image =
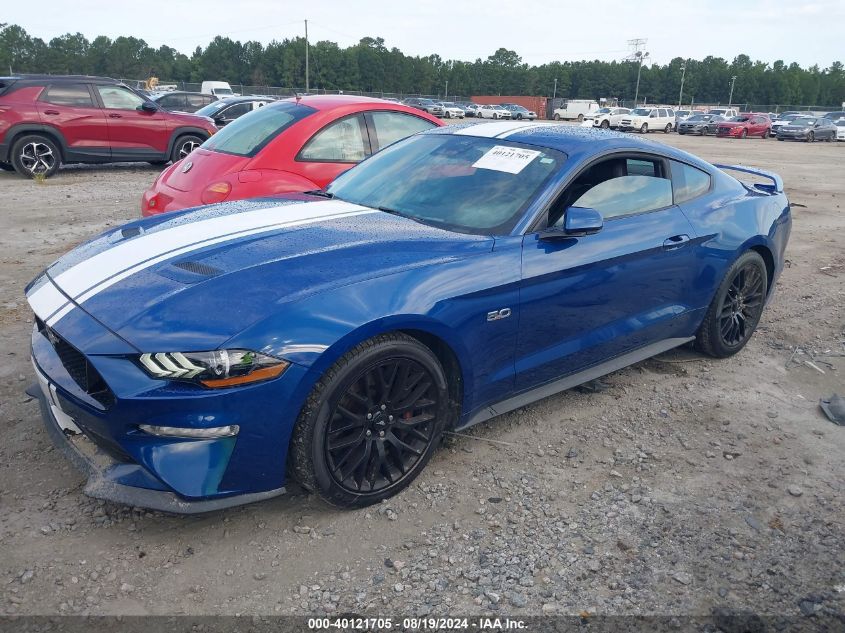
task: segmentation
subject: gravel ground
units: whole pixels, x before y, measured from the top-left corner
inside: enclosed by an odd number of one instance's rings
[[[523,615],[561,613],[706,615],[719,608],[793,617],[845,612],[845,542],[843,501],[845,430],[826,421],[817,407],[819,397],[844,390],[845,214],[840,207],[845,196],[845,144],[796,144],[754,139],[742,141],[657,134],[651,138],[690,150],[713,162],[744,163],[780,172],[795,208],[788,266],[758,332],[744,352],[719,362],[682,349],[605,377],[601,391],[572,390],[476,427],[465,436],[450,436],[414,485],[389,502],[361,511],[337,511],[292,487],[286,497],[205,516],[179,517],[109,504],[82,496],[83,479],[51,444],[41,426],[36,403],[23,392],[34,378],[27,351],[31,318],[22,287],[47,264],[87,236],[137,216],[141,191],[155,178],[155,169],[136,165],[68,168],[42,185],[0,171],[0,309],[0,425],[0,614],[225,614],[396,613],[430,615],[495,613]]]

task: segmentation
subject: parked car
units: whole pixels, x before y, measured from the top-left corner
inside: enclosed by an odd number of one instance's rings
[[[553,120],[577,120],[581,123],[587,115],[599,109],[599,104],[593,100],[585,100],[571,99],[565,101],[562,107],[553,110]]]
[[[662,130],[666,133],[671,132],[674,126],[674,112],[670,109],[666,108],[648,107],[641,107],[633,110],[627,115],[623,116],[620,120],[619,129],[623,131],[635,130],[641,133],[646,133],[651,131]]]
[[[465,112],[465,117],[477,117],[477,111],[480,106],[477,104],[470,102],[461,102],[458,104]]]
[[[777,138],[779,141],[788,140],[800,140],[808,142],[813,142],[816,140],[824,140],[829,142],[836,139],[838,129],[835,123],[829,119],[821,117],[807,117],[799,116],[788,123],[779,127],[777,133]]]
[[[537,114],[533,111],[529,110],[521,105],[516,104],[504,103],[499,106],[509,111],[512,119],[521,120],[526,119],[532,121],[537,118]]]
[[[157,164],[180,160],[218,130],[206,117],[165,111],[154,102],[121,83],[109,78],[83,76],[20,75],[0,78],[0,167],[13,170],[26,177],[40,176],[47,177],[54,175],[61,164],[145,161]]]
[[[223,201],[321,189],[341,173],[370,155],[400,139],[423,130],[444,125],[439,119],[420,110],[378,99],[345,96],[311,96],[287,99],[270,103],[235,120],[199,148],[190,158],[163,171],[142,197],[141,209],[144,216]]]
[[[823,117],[831,120],[835,122],[841,119],[845,119],[845,111],[837,111],[833,112],[828,112]]]
[[[426,112],[435,116],[443,116],[444,112],[443,107],[431,99],[423,98],[409,98],[402,101],[403,104]]]
[[[269,97],[242,96],[240,97],[231,97],[220,99],[197,111],[196,114],[205,116],[211,118],[220,129],[245,114],[277,100]]]
[[[236,96],[228,82],[222,81],[203,81],[201,85],[201,93],[208,94],[222,98]]]
[[[630,114],[631,110],[627,108],[617,107],[610,108],[604,107],[592,113],[585,115],[585,121],[590,121],[593,127],[599,127],[605,129],[617,129],[623,117]]]
[[[836,121],[835,124],[837,128],[837,132],[836,137],[837,141],[845,141],[845,118],[841,118]]]
[[[708,135],[715,134],[719,123],[725,120],[721,115],[705,114],[698,114],[688,118],[680,123],[677,129],[679,135],[689,134]]]
[[[770,133],[771,136],[776,136],[778,129],[782,126],[789,124],[793,120],[802,116],[797,113],[789,113],[787,114],[783,114],[777,119],[772,122]]]
[[[207,94],[192,92],[180,91],[172,91],[168,92],[159,92],[151,94],[150,99],[156,102],[162,109],[172,112],[183,112],[194,113],[198,110],[213,103],[219,99],[216,96]]]
[[[402,140],[342,175],[323,193],[222,204],[188,213],[140,220],[109,230],[57,260],[25,289],[35,316],[30,349],[47,433],[92,477],[85,493],[130,505],[184,513],[207,511],[282,495],[289,476],[329,503],[345,508],[374,504],[406,488],[425,467],[445,431],[460,430],[689,342],[716,359],[740,352],[752,336],[782,270],[792,222],[780,177],[760,170],[716,166],[667,145],[608,135],[601,143],[577,128],[515,121],[509,133],[489,138],[489,124],[448,128]],[[749,171],[768,183],[745,186],[724,170]],[[257,120],[285,103],[247,115]]]
[[[693,116],[706,113],[702,110],[696,110],[693,109],[689,110],[675,110],[675,129],[677,129],[680,123],[684,121]]]
[[[708,110],[708,114],[712,114],[722,116],[726,120],[738,115],[740,113],[734,108],[712,108]]]
[[[494,119],[510,119],[512,115],[510,111],[498,105],[488,104],[480,106],[476,113],[477,118]]]
[[[466,115],[465,111],[457,104],[452,102],[438,102],[438,106],[439,104],[443,110],[443,116],[446,118],[464,118]]]
[[[770,133],[772,122],[766,115],[751,113],[747,113],[739,115],[718,123],[716,135],[721,137],[744,138],[751,136],[758,136],[761,138],[767,138]]]

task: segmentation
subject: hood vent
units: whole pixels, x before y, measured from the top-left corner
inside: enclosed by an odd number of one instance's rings
[[[222,272],[220,269],[200,262],[187,260],[189,261],[181,261],[173,264],[173,266],[194,274],[209,277],[218,275]]]
[[[157,271],[160,275],[187,285],[198,283],[217,276],[225,271],[199,261],[189,260],[182,260],[163,267]]]

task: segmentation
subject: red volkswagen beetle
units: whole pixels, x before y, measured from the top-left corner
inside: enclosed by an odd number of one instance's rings
[[[441,121],[428,113],[396,103],[367,97],[325,95],[286,99],[262,107],[239,118],[214,135],[184,159],[165,169],[142,197],[142,214],[146,216],[211,203],[323,188],[341,173],[378,150],[400,139],[429,128],[444,125]]]

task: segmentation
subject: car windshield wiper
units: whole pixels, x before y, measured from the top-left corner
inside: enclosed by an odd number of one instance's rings
[[[306,194],[325,198],[330,199],[334,198],[334,194],[323,190],[318,189],[316,190],[312,190],[304,192]]]

